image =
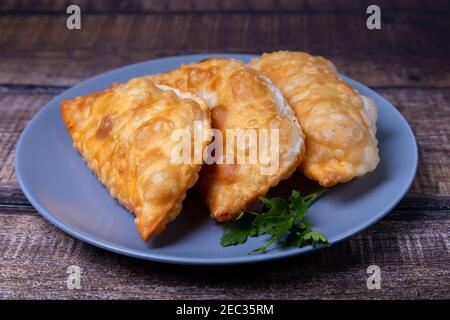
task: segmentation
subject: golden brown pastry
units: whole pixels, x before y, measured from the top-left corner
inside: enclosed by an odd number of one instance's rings
[[[292,110],[278,89],[266,78],[240,61],[229,59],[208,59],[198,63],[183,65],[179,68],[167,73],[151,76],[151,79],[157,83],[175,87],[183,91],[195,93],[202,97],[207,103],[212,112],[212,127],[218,129],[223,135],[223,146],[232,141],[236,141],[236,148],[229,152],[225,149],[222,153],[235,161],[204,165],[197,185],[213,217],[220,221],[226,221],[234,218],[247,207],[253,204],[273,186],[281,180],[288,178],[295,170],[299,163],[303,149],[303,134]],[[272,162],[258,161],[254,163],[237,161],[238,149],[250,152],[247,146],[240,144],[237,139],[227,138],[226,132],[240,129],[255,129],[255,132],[279,132],[278,139],[258,139],[258,148],[266,146],[268,150],[275,145],[271,142],[279,141],[279,149],[276,153],[277,160],[271,156]],[[215,134],[214,142],[218,142]]]
[[[251,60],[250,65],[271,79],[275,85],[279,87],[294,109],[304,131],[306,139],[306,154],[300,168],[306,176],[328,187],[363,175],[375,169],[379,161],[376,135],[376,123],[377,113],[376,106],[371,99],[360,95],[358,91],[340,79],[333,64],[326,59],[299,52],[280,51],[268,54],[264,54],[260,57]]]
[[[171,153],[178,142],[171,138],[172,132],[177,129],[193,132],[195,123],[200,125],[203,132],[201,138],[201,148],[205,149],[211,138],[210,123],[210,112],[202,99],[188,93],[182,94],[167,87],[159,88],[146,78],[135,78],[124,84],[115,85],[109,90],[62,102],[62,116],[75,145],[92,170],[109,191],[112,196],[136,215],[135,221],[141,236],[146,241],[163,230],[168,222],[172,221],[179,213],[187,191],[197,181],[201,163],[178,164],[171,160]]]

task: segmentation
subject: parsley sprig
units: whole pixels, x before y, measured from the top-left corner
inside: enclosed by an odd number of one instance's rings
[[[296,247],[301,247],[308,244],[315,246],[317,244],[323,244],[327,245],[328,241],[324,235],[319,232],[313,230],[311,223],[304,219],[308,207],[312,205],[315,201],[327,191],[327,189],[322,189],[314,193],[302,197],[298,191],[293,190],[291,195],[287,201],[279,197],[275,197],[270,199],[263,197],[259,198],[266,210],[261,213],[246,211],[242,212],[235,221],[230,221],[224,225],[224,232],[221,239],[221,244],[223,247],[245,243],[249,237],[254,237],[266,234],[272,235],[268,241],[262,246],[254,250],[264,254],[270,246],[280,242],[286,245]]]

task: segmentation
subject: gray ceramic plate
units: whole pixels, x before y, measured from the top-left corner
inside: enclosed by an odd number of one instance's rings
[[[245,245],[223,248],[219,245],[223,227],[209,218],[209,214],[195,194],[191,192],[185,201],[183,210],[178,218],[170,224],[164,233],[149,243],[144,243],[138,235],[133,216],[112,198],[87,167],[81,157],[72,147],[72,142],[60,116],[60,101],[105,89],[115,82],[125,82],[131,78],[173,69],[184,63],[188,63],[215,56],[226,56],[249,61],[250,55],[210,54],[173,57],[149,61],[116,69],[89,79],[71,88],[52,100],[35,115],[22,134],[17,147],[16,170],[21,188],[32,205],[49,221],[72,236],[102,248],[138,258],[178,264],[236,264],[262,261],[302,254],[315,249],[311,247],[295,248],[276,247],[265,254],[248,254],[265,241],[265,237],[250,239]],[[397,204],[407,191],[415,175],[418,157],[416,142],[410,127],[398,111],[389,102],[373,91],[355,81],[343,76],[345,80],[365,95],[374,99],[379,108],[378,133],[381,161],[376,171],[352,182],[337,186],[310,208],[308,217],[316,229],[326,235],[332,244],[356,234],[378,221]],[[273,195],[288,195],[293,188],[303,191],[317,189],[315,183],[306,180],[298,173],[269,192]]]

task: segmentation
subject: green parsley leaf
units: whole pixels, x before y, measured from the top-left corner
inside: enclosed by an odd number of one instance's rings
[[[262,246],[252,251],[255,252],[257,251],[264,254],[265,253],[266,253],[267,248],[278,241],[278,237],[274,235],[268,240],[270,241],[267,242]]]
[[[291,195],[289,198],[289,209],[294,212],[297,221],[301,221],[304,217],[307,211],[307,207],[303,198],[301,197],[299,192],[295,190],[293,190]]]
[[[322,244],[327,245],[328,241],[324,235],[319,232],[311,230],[313,229],[309,221],[293,227],[286,241],[289,246],[300,247],[307,244],[310,244],[314,246],[318,244]]]
[[[289,246],[300,247],[307,244],[315,245],[320,244],[328,245],[328,242],[325,236],[319,232],[312,230],[312,224],[304,219],[308,207],[321,196],[326,192],[326,188],[319,191],[302,197],[298,191],[293,190],[291,195],[287,201],[279,197],[275,197],[271,199],[264,197],[259,198],[266,210],[260,213],[247,211],[241,213],[236,220],[226,223],[224,227],[224,232],[221,239],[221,244],[223,247],[245,243],[249,237],[255,237],[261,235],[267,234],[271,235],[268,241],[262,246],[254,250],[264,254],[270,246],[278,242],[282,243]]]
[[[324,188],[314,193],[308,195],[303,198],[303,199],[305,202],[306,207],[310,207],[316,200],[326,193],[328,189]]]
[[[244,212],[234,221],[230,221],[224,225],[224,232],[221,238],[221,244],[223,247],[245,243],[248,237],[257,235],[257,230],[253,228],[252,223],[255,218],[255,215],[249,212]]]
[[[273,234],[275,235],[282,234],[289,230],[292,226],[294,222],[295,217],[293,213],[289,209],[281,211],[278,211],[274,209],[270,209],[266,214],[258,214],[252,224],[252,226],[258,231],[258,235],[267,234]]]

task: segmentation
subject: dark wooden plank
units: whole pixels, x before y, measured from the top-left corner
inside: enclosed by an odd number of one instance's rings
[[[65,16],[32,15],[28,16],[2,16],[0,23],[2,30],[0,37],[0,44],[7,50],[32,48],[39,51],[43,49],[59,49],[102,48],[106,52],[110,47],[119,48],[126,46],[130,49],[141,48],[165,49],[206,48],[220,49],[228,46],[235,49],[250,51],[253,46],[274,49],[278,46],[297,47],[302,46],[309,51],[332,50],[336,52],[344,50],[348,53],[366,51],[385,52],[400,48],[406,53],[420,49],[430,51],[437,48],[448,50],[450,46],[445,40],[447,35],[437,32],[446,30],[450,25],[447,12],[438,12],[430,16],[419,13],[386,13],[381,30],[368,31],[365,23],[366,13],[344,13],[337,14],[300,15],[296,14],[275,15],[265,14],[256,15],[240,14],[162,15],[141,16],[127,15],[103,15],[87,16],[82,20],[82,30],[70,31],[65,28]]]
[[[448,155],[450,151],[450,146],[448,142],[450,138],[450,88],[425,89],[421,88],[379,88],[378,92],[383,95],[397,107],[411,125],[415,133],[420,151],[419,169],[414,183],[410,191],[413,194],[430,197],[437,196],[448,196],[450,192],[450,159]],[[7,94],[0,94],[0,130],[2,136],[0,154],[0,182],[15,182],[14,169],[14,155],[15,145],[21,132],[36,111],[53,97],[48,94],[39,94],[32,90],[26,89],[23,92],[20,88]],[[62,88],[51,88],[57,91]]]
[[[64,51],[52,52],[46,51],[32,52],[26,51],[13,54],[0,51],[0,93],[18,89],[4,84],[23,85],[30,85],[29,90],[44,90],[40,88],[32,88],[38,86],[44,86],[47,91],[53,88],[72,86],[92,76],[115,68],[134,63],[162,57],[178,55],[199,53],[198,49],[169,50],[125,49],[126,53],[117,47],[107,53],[94,50],[80,50],[76,49],[70,54]],[[341,73],[372,87],[400,86],[417,87],[431,86],[446,87],[450,86],[450,72],[445,72],[446,67],[441,63],[430,63],[430,61],[443,61],[439,54],[429,53],[423,53],[407,56],[387,54],[373,54],[369,52],[353,56],[345,53],[327,54],[327,58],[333,61]],[[234,50],[223,48],[200,50],[204,53],[229,52]],[[73,54],[78,57],[73,61],[66,57]],[[259,50],[260,52],[271,51],[268,48]],[[294,50],[301,48],[290,48]],[[26,74],[26,77],[19,75]]]
[[[175,13],[210,12],[244,12],[248,13],[269,12],[276,13],[293,12],[308,14],[319,12],[334,12],[363,10],[373,2],[357,0],[340,0],[336,1],[328,0],[315,1],[301,0],[248,0],[244,1],[240,0],[175,0],[153,1],[125,0],[120,1],[114,0],[98,0],[94,1],[82,0],[39,0],[24,0],[20,1],[4,0],[0,5],[0,12],[12,14],[28,13],[53,13],[58,14],[64,12],[68,5],[77,3],[84,12],[92,14],[99,13],[130,13],[139,14],[162,13]],[[384,10],[389,11],[410,10],[419,10],[427,12],[441,10],[448,10],[449,6],[448,2],[444,0],[425,1],[397,0],[378,0],[377,4]]]
[[[382,30],[368,31],[365,27],[367,1],[213,0],[136,1],[130,0],[69,1],[63,0],[19,1],[5,0],[0,5],[0,298],[100,298],[104,299],[133,298],[161,299],[192,298],[276,299],[329,298],[371,299],[394,298],[450,298],[450,219],[450,144],[450,76],[448,31],[450,26],[448,1],[377,1],[382,9]],[[39,216],[20,191],[14,175],[14,148],[20,133],[33,114],[55,95],[72,85],[97,73],[134,62],[170,55],[203,52],[263,52],[278,49],[302,50],[324,55],[333,60],[341,72],[372,87],[394,103],[413,127],[420,147],[419,171],[410,192],[386,218],[358,236],[320,252],[277,262],[247,266],[207,268],[172,266],[137,260],[110,253],[81,242],[63,233]],[[83,14],[83,30],[69,32],[65,27],[65,7],[75,3],[81,4]],[[65,285],[67,267],[74,264],[83,268],[82,290],[68,290]],[[375,263],[382,269],[382,291],[366,289],[366,267]]]
[[[450,298],[450,271],[449,267],[450,233],[450,222],[447,214],[432,214],[423,212],[405,213],[400,211],[391,213],[383,220],[360,235],[324,250],[303,256],[271,263],[212,268],[200,267],[174,266],[138,260],[110,253],[81,242],[61,232],[39,216],[0,214],[0,298],[44,299],[48,298],[157,299],[197,298],[250,299],[324,299],[337,298],[341,299],[440,298]],[[381,268],[382,290],[368,290],[366,286],[366,268],[374,263]],[[82,267],[81,290],[68,290],[66,286],[67,268],[70,264]]]
[[[425,211],[442,213],[446,212],[450,214],[450,196],[441,196],[428,193],[421,194],[413,192],[409,192],[394,209],[394,211],[409,212]],[[15,214],[35,214],[35,212],[21,190],[17,182],[0,182],[0,207],[3,209],[0,213],[12,215]]]
[[[395,208],[396,211],[429,211],[450,212],[450,196],[437,196],[430,194],[418,194],[413,192],[409,192]]]
[[[17,207],[29,207],[31,206],[25,196],[22,192],[17,182],[0,182],[0,206],[4,208],[8,208],[13,209]]]
[[[14,171],[15,151],[15,147],[21,133],[25,127],[26,124],[37,111],[47,102],[52,98],[52,96],[46,95],[40,95],[30,94],[17,96],[13,94],[7,95],[0,94],[0,178],[0,182],[16,182]]]
[[[69,88],[69,86],[53,85],[43,85],[11,84],[0,84],[0,94],[16,95],[25,94],[28,96],[31,95],[56,95],[60,93]]]
[[[450,90],[441,91],[442,95],[438,93],[440,89],[412,90],[384,89],[378,89],[379,92],[396,106],[410,124],[415,134],[419,149],[419,164],[417,174],[410,192],[423,195],[450,195],[450,190],[450,144],[450,103]]]
[[[0,20],[0,84],[41,85],[72,85],[94,74],[127,64],[164,56],[203,52],[262,52],[280,49],[301,50],[323,55],[334,61],[341,72],[372,86],[450,86],[450,65],[446,63],[450,50],[447,34],[450,24],[447,13],[435,13],[432,17],[419,13],[386,14],[382,30],[368,31],[365,26],[365,15],[357,13],[326,14],[298,15],[294,14],[278,15],[263,14],[259,15],[232,14],[166,15],[138,16],[132,15],[97,15],[84,17],[81,31],[70,31],[65,29],[65,16],[2,16]]]

